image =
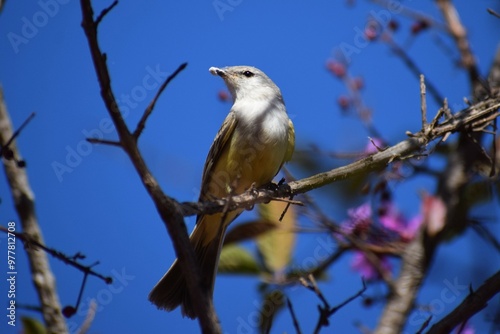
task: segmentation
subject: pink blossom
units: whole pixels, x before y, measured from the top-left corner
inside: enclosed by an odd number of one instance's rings
[[[372,223],[372,211],[371,207],[369,203],[365,203],[357,207],[348,209],[348,219],[341,223],[341,228],[342,232],[346,234],[358,234],[358,232],[367,230]]]
[[[384,206],[384,213],[380,215],[379,219],[382,225],[389,230],[398,234],[402,241],[409,241],[413,239],[420,226],[422,222],[422,219],[420,215],[418,215],[409,220],[409,221],[400,213],[392,202],[387,202]]]
[[[366,280],[370,281],[377,280],[381,278],[377,270],[367,258],[364,252],[360,251],[353,251],[353,257],[351,261],[351,268],[356,271],[360,273]],[[392,271],[392,266],[386,256],[379,256],[381,268],[381,270],[388,272]]]

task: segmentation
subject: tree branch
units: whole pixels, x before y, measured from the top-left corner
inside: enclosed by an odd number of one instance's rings
[[[461,23],[459,16],[453,3],[449,0],[436,0],[437,3],[447,24],[448,31],[455,41],[457,48],[460,53],[462,66],[464,67],[469,75],[469,79],[472,85],[473,96],[477,97],[483,95],[484,89],[484,82],[480,76],[475,57],[470,47],[465,27]]]
[[[486,307],[489,300],[493,298],[496,294],[500,292],[500,271],[498,271],[483,283],[476,291],[472,291],[455,309],[442,319],[431,327],[427,334],[449,333],[456,327]]]
[[[410,138],[369,156],[349,164],[299,180],[280,185],[273,189],[265,188],[251,189],[239,195],[230,197],[229,211],[241,208],[252,208],[255,204],[268,202],[276,198],[285,198],[310,191],[334,182],[350,178],[360,174],[365,174],[382,169],[392,162],[401,161],[413,157],[415,153],[423,151],[429,143],[438,140],[451,133],[466,131],[467,132],[474,131],[500,116],[500,95],[475,104],[454,114],[452,118],[447,118],[440,123],[436,122],[431,123],[428,128],[422,130],[415,134],[409,133]],[[205,202],[181,202],[183,215],[188,216],[200,214],[210,214],[222,212],[227,203],[227,198]]]
[[[81,259],[85,257],[80,253],[72,257],[65,254],[55,249],[46,246],[38,241],[33,239],[30,235],[25,233],[9,232],[8,228],[0,225],[0,231],[13,234],[25,243],[25,249],[34,249],[36,252],[37,248],[38,248],[67,264],[75,268],[83,273],[96,277],[102,280],[107,284],[111,284],[113,282],[112,277],[103,275],[93,270],[92,267],[96,264],[92,265],[84,265],[75,260],[79,257]]]
[[[468,208],[463,195],[465,187],[473,175],[473,165],[480,157],[480,150],[478,145],[481,135],[480,124],[492,124],[499,115],[498,95],[493,95],[484,101],[495,100],[491,105],[486,106],[486,113],[476,119],[477,113],[477,108],[463,110],[453,117],[448,118],[437,127],[443,130],[448,126],[459,125],[461,129],[457,144],[448,156],[448,162],[445,170],[441,173],[436,193],[446,206],[446,214],[444,227],[437,235],[429,236],[425,231],[425,221],[417,237],[408,245],[403,254],[400,274],[395,283],[395,293],[390,296],[374,334],[394,334],[402,332],[408,316],[414,306],[414,302],[428,269],[429,264],[439,243],[445,236],[449,237],[461,233],[467,224]],[[458,16],[451,2],[446,0],[437,0],[438,4],[442,10],[448,25],[448,29],[455,39],[462,56],[462,61],[469,74],[474,101],[479,101],[484,95],[484,88],[478,73],[474,57],[471,52],[466,37],[465,30],[459,21]]]
[[[187,63],[183,63],[169,76],[167,78],[160,87],[157,93],[146,109],[137,126],[133,134],[133,135],[137,141],[145,126],[145,123],[152,112],[156,103],[160,96],[163,91],[167,86],[180,72],[186,68]]]
[[[56,286],[55,279],[52,273],[46,253],[37,251],[33,248],[29,248],[25,250],[28,257],[32,281],[39,297],[44,321],[48,332],[53,333],[68,333],[68,329],[64,318],[61,312],[61,307]],[[38,223],[35,210],[34,196],[30,187],[27,175],[24,168],[19,168],[15,161],[2,158],[2,162],[22,228],[23,232],[33,240],[43,244],[43,239],[42,232]],[[3,99],[3,92],[0,87],[0,146],[3,148],[9,143],[8,147],[16,157],[20,156],[15,140],[10,141],[13,136],[12,124]]]
[[[106,56],[101,52],[97,37],[97,24],[95,20],[90,0],[80,0],[81,8],[83,17],[82,26],[86,35],[101,91],[101,96],[117,130],[121,145],[133,164],[143,184],[154,203],[159,214],[166,226],[184,275],[190,296],[197,297],[192,303],[199,320],[202,333],[220,333],[221,331],[210,294],[203,289],[200,281],[199,268],[193,249],[190,243],[180,206],[175,200],[165,195],[146,165],[139,151],[135,138],[126,125],[118,107],[111,86],[111,81],[106,63]]]

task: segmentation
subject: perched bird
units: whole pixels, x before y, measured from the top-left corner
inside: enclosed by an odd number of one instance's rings
[[[209,71],[214,75],[219,76],[224,80],[233,98],[233,105],[215,138],[207,156],[202,177],[200,201],[209,201],[215,198],[224,198],[231,194],[241,194],[253,185],[257,187],[270,183],[285,162],[290,160],[293,154],[295,138],[293,125],[287,114],[280,89],[259,69],[249,66],[232,66],[223,68],[210,67]],[[209,290],[212,296],[219,258],[226,228],[243,210],[229,211],[225,216],[221,213],[210,215],[199,215],[190,239],[199,264],[203,288]],[[170,268],[149,294],[149,300],[159,308],[170,311],[181,305],[182,314],[191,318],[197,317],[192,304],[197,298],[190,298],[182,271],[176,259]]]

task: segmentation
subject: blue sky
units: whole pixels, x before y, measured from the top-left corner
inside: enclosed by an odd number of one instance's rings
[[[134,126],[154,94],[159,83],[183,62],[190,64],[169,86],[160,99],[140,141],[140,148],[150,168],[167,194],[181,201],[196,200],[204,161],[212,141],[231,105],[217,101],[217,92],[224,88],[223,81],[208,74],[209,66],[252,65],[264,70],[281,89],[296,130],[297,149],[305,150],[314,142],[321,150],[338,152],[359,151],[366,145],[368,134],[357,118],[343,116],[335,100],[346,88],[325,69],[325,62],[344,46],[358,46],[350,58],[350,73],[363,77],[366,87],[363,93],[365,101],[373,110],[374,123],[388,141],[394,143],[405,138],[405,130],[418,131],[420,123],[419,82],[382,42],[355,44],[370,15],[388,15],[399,20],[402,29],[395,36],[455,109],[463,106],[462,98],[469,94],[466,76],[451,60],[444,47],[436,47],[435,34],[426,32],[411,42],[407,32],[412,22],[365,1],[349,6],[346,1],[254,1],[220,1],[230,5],[230,10],[218,12],[212,1],[122,1],[102,22],[99,32],[100,47],[107,53],[113,88],[129,125]],[[110,139],[117,138],[103,105],[84,33],[80,26],[81,18],[79,2],[75,0],[26,2],[8,1],[0,16],[0,79],[9,111],[16,128],[34,111],[37,115],[18,139],[18,146],[28,165],[27,171],[36,197],[36,207],[46,244],[70,254],[82,251],[90,262],[101,261],[95,270],[117,278],[111,287],[92,277],[87,284],[81,313],[67,321],[74,328],[83,321],[89,298],[96,298],[100,303],[91,333],[134,333],[165,329],[172,333],[197,332],[198,323],[181,318],[179,311],[168,313],[158,311],[147,300],[147,294],[175,257],[165,229],[129,160],[119,148],[104,146],[91,146],[84,141],[86,137],[95,135]],[[480,261],[491,248],[481,245],[477,236],[469,231],[464,238],[450,242],[439,250],[425,289],[421,293],[421,302],[439,305],[440,294],[449,282],[477,285],[498,268],[499,258],[495,252],[487,264]],[[215,304],[225,333],[248,333],[259,304],[256,278],[219,276],[215,290]],[[486,13],[486,7],[494,7],[495,1],[457,1],[457,7],[465,24],[482,73],[488,70],[498,43],[499,21]],[[358,290],[361,284],[358,275],[348,269],[350,256],[346,256],[330,268],[330,281],[321,285],[332,304],[337,304]],[[339,332],[354,332],[353,322],[358,321],[373,329],[381,308],[365,309],[359,299],[335,315],[331,326]],[[419,212],[419,190],[433,191],[435,185],[429,177],[393,185],[399,207],[410,216]],[[76,302],[82,274],[55,260],[51,260],[63,306]],[[304,332],[310,332],[317,320],[316,299],[308,290],[298,288],[288,291]],[[37,303],[24,255],[19,252],[18,303]],[[310,193],[338,221],[345,219],[347,207],[335,204],[343,201],[328,197],[325,189]],[[10,220],[18,221],[6,185],[3,180],[0,184],[0,219],[3,226]],[[320,235],[300,237],[295,256],[297,263],[306,258],[321,242]],[[432,2],[404,1],[408,5],[441,20],[438,10]],[[273,332],[293,332],[292,322],[287,311],[277,317]],[[458,290],[456,298],[435,311],[439,319],[465,296],[466,292]],[[458,56],[451,39],[441,38],[455,62]],[[488,328],[482,316],[472,319],[478,329]],[[415,331],[421,324],[418,315],[408,327],[409,332]],[[300,177],[308,174],[291,163],[290,170]],[[498,222],[499,209],[490,207],[492,221]],[[96,2],[96,13],[110,3]],[[338,161],[327,161],[323,165],[333,167]],[[436,111],[436,104],[429,99],[429,108]],[[185,220],[192,229],[194,217]],[[66,166],[63,173],[53,166]],[[5,237],[0,235],[0,245],[5,245]],[[499,225],[491,224],[498,236]],[[238,220],[253,217],[249,212]],[[3,333],[6,326],[3,320],[0,325]]]

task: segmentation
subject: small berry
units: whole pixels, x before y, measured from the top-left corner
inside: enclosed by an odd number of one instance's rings
[[[327,68],[331,73],[340,78],[344,77],[346,73],[346,69],[345,65],[339,62],[332,60],[328,60],[326,66]]]
[[[388,24],[388,28],[392,31],[397,31],[399,29],[399,25],[398,21],[394,20],[390,20]]]
[[[343,95],[339,97],[337,101],[341,109],[345,111],[345,110],[349,109],[350,105],[351,105],[351,101],[349,98],[349,97]]]
[[[66,318],[70,318],[71,317],[76,313],[76,309],[72,306],[67,306],[63,308],[62,313]]]
[[[415,35],[429,28],[429,23],[426,21],[421,20],[412,24],[411,29],[411,33]]]
[[[366,27],[364,32],[367,40],[371,41],[375,40],[378,36],[377,30],[374,26],[370,25]]]
[[[359,90],[363,88],[364,86],[364,82],[362,78],[361,77],[357,77],[352,79],[352,88],[355,90]]]
[[[368,307],[372,306],[374,303],[374,302],[373,298],[368,297],[364,297],[362,302],[363,306]]]
[[[228,92],[224,90],[220,90],[217,95],[219,100],[223,102],[225,102],[229,101],[229,96]]]

